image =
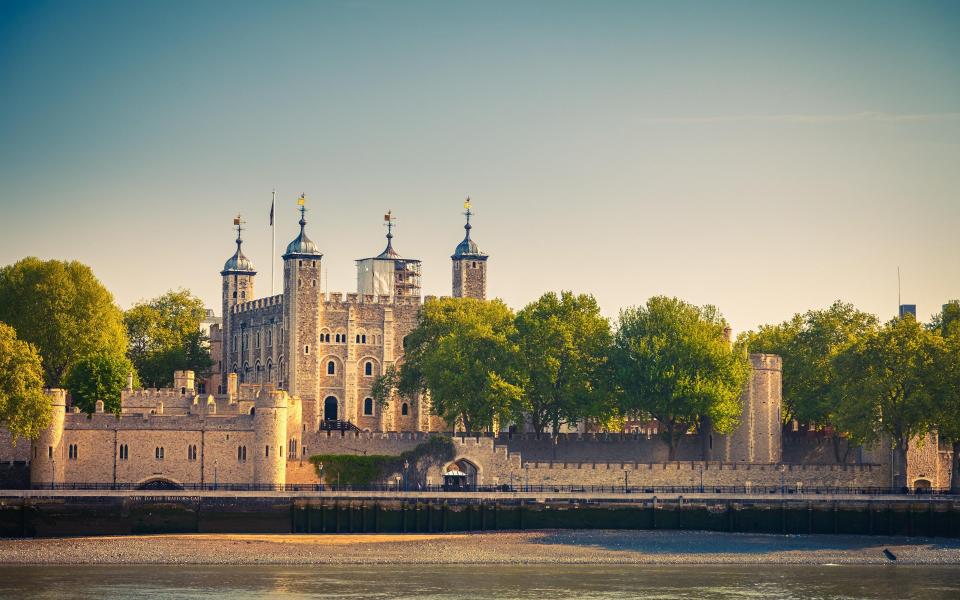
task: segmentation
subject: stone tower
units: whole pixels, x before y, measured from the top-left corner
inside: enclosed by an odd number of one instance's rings
[[[63,482],[66,457],[63,448],[63,438],[65,421],[66,401],[66,391],[62,389],[49,389],[44,392],[50,401],[52,409],[50,423],[40,434],[39,438],[31,444],[33,453],[30,466],[31,482],[34,486],[50,485]]]
[[[237,230],[236,251],[232,257],[227,260],[221,273],[222,279],[222,353],[221,384],[226,390],[227,374],[231,372],[240,373],[243,380],[243,365],[242,354],[243,344],[242,333],[232,317],[232,308],[238,304],[254,299],[254,280],[256,273],[253,263],[242,253],[242,221],[239,214],[233,221]]]
[[[458,298],[467,297],[481,299],[486,299],[487,260],[488,256],[480,251],[476,243],[471,239],[470,234],[472,227],[469,221],[472,215],[470,197],[464,202],[466,221],[464,226],[466,234],[463,240],[456,248],[452,257],[452,296]]]
[[[782,462],[782,430],[780,413],[782,396],[782,360],[780,356],[769,354],[750,354],[751,373],[741,397],[743,405],[741,423],[730,435],[724,437],[718,458],[727,462],[739,462],[759,464],[774,464]]]
[[[322,309],[321,264],[323,256],[318,247],[305,233],[305,200],[302,196],[299,201],[301,214],[299,235],[287,247],[283,256],[284,270],[284,308],[285,350],[280,377],[281,387],[285,387],[291,395],[299,396],[304,404],[304,419],[313,427],[317,427],[318,373],[320,313]]]
[[[288,394],[284,391],[264,391],[260,392],[255,401],[253,424],[255,441],[254,449],[255,455],[253,484],[263,486],[282,486],[285,482],[285,468],[287,457],[284,456],[287,434],[287,426]]]

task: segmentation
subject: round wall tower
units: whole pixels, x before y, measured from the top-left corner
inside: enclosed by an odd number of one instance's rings
[[[742,462],[760,464],[782,463],[782,431],[780,415],[782,396],[782,360],[780,356],[769,354],[751,354],[749,358],[751,365],[751,373],[741,397],[743,408],[740,425],[724,440],[723,459],[728,462]]]
[[[287,436],[287,420],[288,396],[285,391],[260,392],[255,402],[254,419],[254,435],[255,439],[254,454],[254,485],[281,486],[285,484],[285,470],[287,457],[284,455]]]
[[[32,443],[32,453],[30,469],[31,473],[31,482],[34,487],[40,487],[63,482],[64,468],[64,458],[62,445],[66,407],[66,391],[62,389],[49,389],[44,392],[51,404],[51,420],[47,428],[42,431],[38,439]]]

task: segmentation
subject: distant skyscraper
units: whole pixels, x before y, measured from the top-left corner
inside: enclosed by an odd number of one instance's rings
[[[911,314],[915,319],[917,315],[917,306],[914,304],[901,304],[899,307],[899,317],[902,318],[907,314]]]

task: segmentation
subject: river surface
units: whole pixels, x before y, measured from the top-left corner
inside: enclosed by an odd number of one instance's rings
[[[0,598],[33,599],[77,599],[104,600],[117,598],[186,600],[216,598],[239,600],[258,598],[294,599],[317,598],[372,598],[446,600],[475,598],[518,599],[575,598],[582,600],[649,598],[658,600],[752,598],[803,599],[960,599],[960,567],[889,565],[867,566],[789,566],[769,565],[747,566],[638,566],[532,565],[505,566],[471,565],[392,565],[379,567],[347,565],[295,566],[194,566],[152,565],[148,566],[0,566]]]

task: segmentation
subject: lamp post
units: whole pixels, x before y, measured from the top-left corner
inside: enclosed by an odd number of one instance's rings
[[[324,465],[322,461],[318,461],[318,468],[320,476],[320,489],[322,492],[323,488],[324,480],[323,475],[324,469]]]
[[[218,461],[219,460],[215,459],[214,466],[214,489],[216,490],[218,486]]]
[[[703,477],[704,465],[700,463],[699,467],[700,475],[700,493],[703,493],[704,491]]]
[[[780,492],[782,496],[785,492],[785,474],[786,466],[782,464],[780,468],[781,474],[781,488]]]
[[[524,465],[525,473],[526,477],[525,478],[526,480],[524,492],[529,492],[529,463],[525,463]]]
[[[408,477],[409,461],[405,459],[403,466],[403,490],[404,492],[408,491]]]

